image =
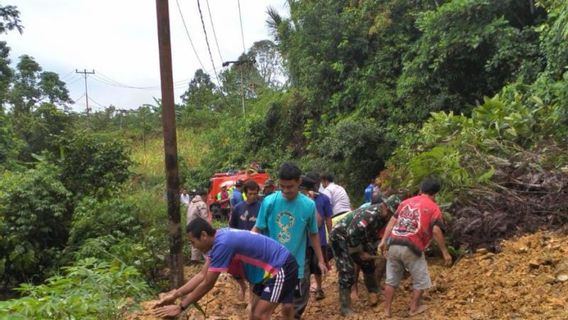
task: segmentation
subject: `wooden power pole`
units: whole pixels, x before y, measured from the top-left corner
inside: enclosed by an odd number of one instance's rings
[[[180,222],[180,210],[179,181],[177,161],[177,149],[173,82],[169,19],[169,15],[168,0],[156,0],[157,14],[157,21],[160,67],[162,103],[162,119],[164,140],[165,158],[165,164],[167,188],[167,205],[169,221],[168,227],[170,248],[170,284],[172,288],[177,288],[184,283],[183,270],[183,261],[182,248],[183,246]]]
[[[87,75],[90,74],[95,74],[95,71],[93,70],[90,72],[89,72],[85,69],[82,71],[80,71],[76,69],[75,73],[79,73],[84,75],[85,90],[86,108],[86,114],[89,114],[90,110],[89,105],[88,91],[87,80]]]

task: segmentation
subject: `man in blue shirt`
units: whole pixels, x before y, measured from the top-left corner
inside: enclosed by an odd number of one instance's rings
[[[230,200],[231,209],[235,210],[234,209],[239,203],[243,201],[242,192],[241,192],[243,184],[243,180],[237,180],[235,184],[235,187],[232,193]]]
[[[295,318],[299,319],[307,306],[309,286],[308,276],[304,274],[307,265],[305,261],[308,237],[313,245],[320,269],[324,274],[327,270],[326,264],[322,254],[318,232],[316,212],[314,200],[298,192],[301,181],[301,171],[296,165],[289,163],[284,163],[279,170],[279,182],[280,190],[265,198],[261,205],[256,224],[252,231],[263,233],[284,245],[292,254],[298,263],[298,274],[299,284],[295,294],[294,304],[295,312]]]
[[[258,297],[254,302],[251,309],[251,319],[270,319],[273,312],[278,304],[282,304],[283,319],[293,319],[293,307],[292,303],[297,279],[298,268],[294,258],[286,248],[277,242],[265,236],[248,231],[225,228],[217,231],[205,220],[199,218],[189,223],[186,229],[191,245],[197,248],[203,253],[208,252],[208,258],[202,270],[181,287],[165,294],[155,306],[155,315],[162,317],[174,317],[178,315],[189,306],[197,302],[208,292],[213,288],[221,272],[226,272],[244,277],[253,285],[253,292]],[[181,298],[181,302],[177,305],[171,305],[177,298]]]
[[[305,194],[309,194],[311,198],[315,201],[317,214],[318,231],[319,235],[321,249],[325,262],[328,263],[330,257],[327,256],[327,250],[328,252],[326,229],[328,233],[331,232],[332,226],[332,220],[331,218],[333,214],[331,204],[329,197],[324,194],[318,192],[320,183],[318,174],[314,172],[306,174],[302,179],[301,189]],[[310,291],[314,290],[316,301],[325,298],[322,288],[322,279],[314,249],[311,242],[307,252],[307,262],[309,265],[310,273],[314,275],[315,283],[311,285]]]
[[[246,201],[243,201],[236,205],[231,215],[229,222],[229,227],[244,230],[251,230],[255,225],[260,207],[260,203],[258,199],[260,188],[258,184],[253,180],[247,180],[243,186],[243,190],[246,196]]]
[[[370,203],[375,186],[374,181],[374,179],[372,179],[370,184],[364,189],[364,203]]]
[[[239,203],[232,212],[229,221],[229,227],[242,230],[251,230],[255,225],[260,207],[260,201],[258,201],[260,188],[258,184],[253,180],[246,180],[243,185],[243,191],[246,196],[246,200]],[[241,299],[244,301],[247,289],[246,283],[243,278],[237,276],[235,278],[240,287],[241,293]]]

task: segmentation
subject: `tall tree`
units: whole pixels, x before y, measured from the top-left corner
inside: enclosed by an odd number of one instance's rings
[[[183,94],[181,98],[185,106],[194,109],[201,109],[214,110],[218,109],[217,103],[218,99],[216,93],[216,85],[211,80],[210,76],[201,69],[197,69],[193,78],[190,82],[187,90]]]

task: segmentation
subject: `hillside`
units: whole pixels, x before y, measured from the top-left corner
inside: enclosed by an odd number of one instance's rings
[[[568,249],[565,244],[568,243],[568,229],[555,233],[543,231],[502,242],[502,253],[496,254],[481,250],[470,256],[465,256],[450,268],[443,267],[440,260],[429,260],[431,275],[434,285],[425,299],[430,308],[424,315],[413,317],[417,319],[565,319],[568,314]],[[244,314],[245,305],[238,300],[236,284],[228,277],[224,277],[217,283],[215,288],[202,299],[202,306],[208,315],[207,319],[248,319]],[[332,271],[325,280],[324,287],[327,297],[321,301],[310,300],[304,319],[324,319],[331,320],[342,319],[337,309],[338,304],[336,274]],[[410,281],[406,279],[395,297],[393,318],[405,318],[407,314],[406,309],[410,296]],[[357,315],[354,319],[383,319],[382,304],[372,309],[367,309],[361,299],[354,305]],[[155,301],[147,301],[142,304],[144,311],[126,316],[127,320],[144,320],[159,319],[152,316],[151,308]],[[203,317],[194,309],[189,309],[184,319],[200,319]],[[198,270],[187,268],[186,278]],[[360,293],[361,298],[365,295]]]

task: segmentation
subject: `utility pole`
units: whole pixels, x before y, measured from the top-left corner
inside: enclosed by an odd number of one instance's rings
[[[95,71],[93,70],[90,72],[89,72],[85,69],[82,71],[80,71],[76,69],[76,73],[83,74],[84,76],[85,90],[86,108],[86,112],[88,115],[90,111],[89,104],[88,95],[87,76],[89,74],[95,74]]]
[[[244,60],[230,61],[226,61],[222,63],[222,66],[225,67],[230,66],[228,65],[233,64],[238,67],[239,67],[240,74],[241,100],[243,115],[244,117],[245,115],[245,106],[244,87],[243,66],[245,64],[250,64],[254,65],[257,61],[253,58],[252,60]]]
[[[162,109],[162,119],[164,140],[167,193],[167,204],[169,224],[168,226],[170,249],[170,284],[172,288],[178,288],[184,283],[183,268],[183,264],[181,227],[179,185],[177,158],[176,126],[175,121],[173,79],[170,34],[169,10],[168,0],[156,0],[158,37],[161,81]]]

